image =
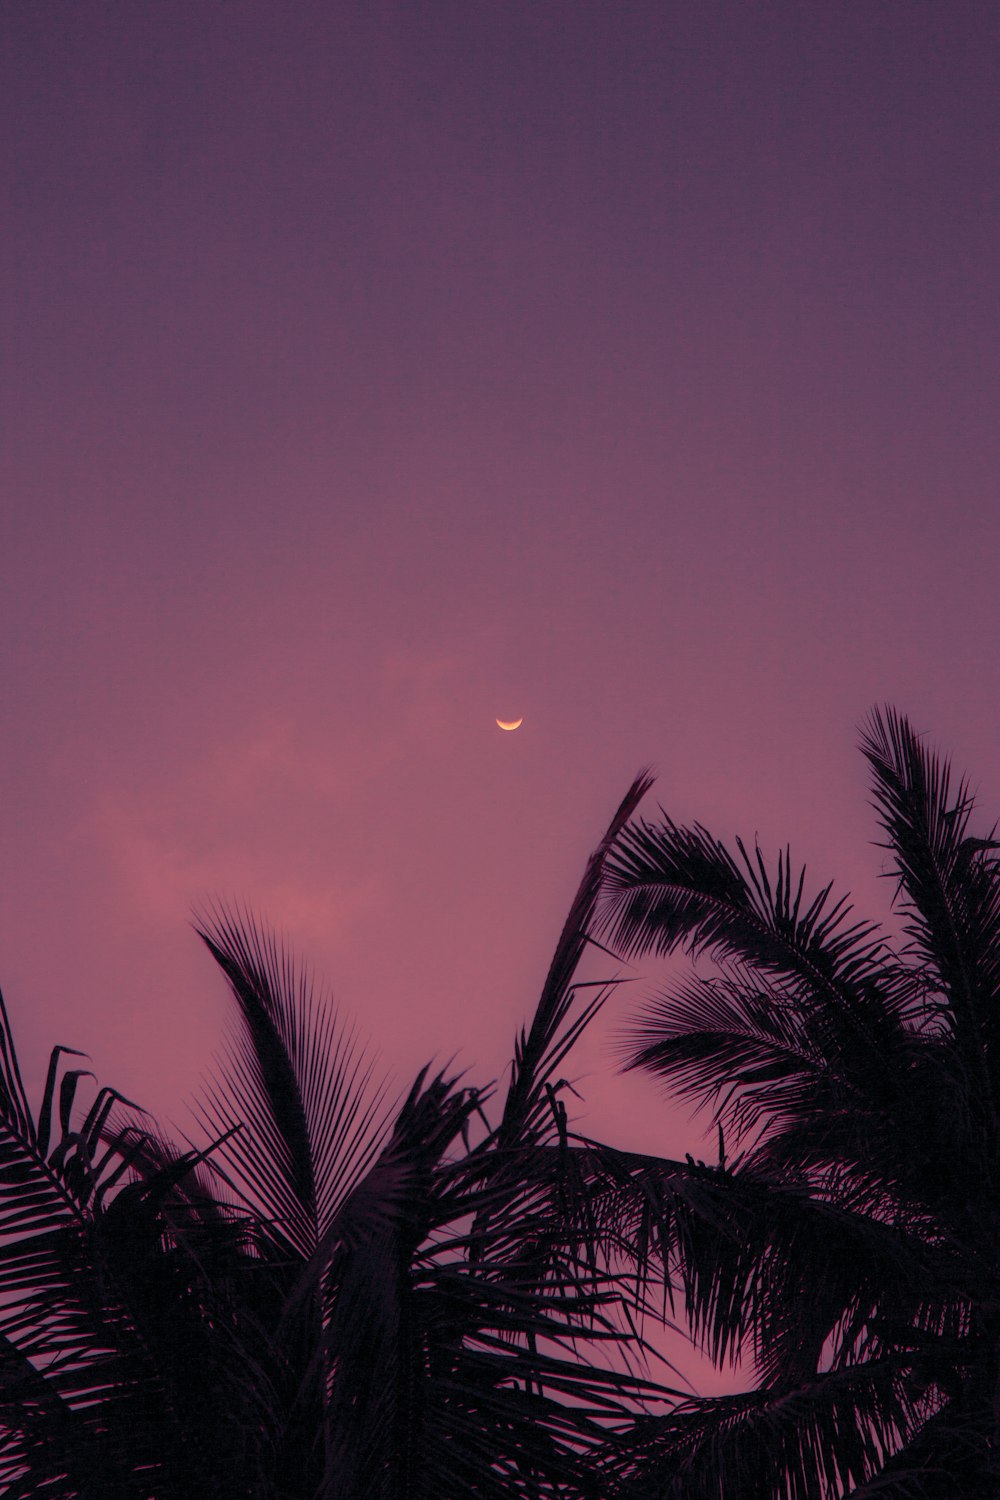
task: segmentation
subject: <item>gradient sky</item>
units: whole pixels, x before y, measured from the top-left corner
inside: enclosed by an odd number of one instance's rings
[[[119,0],[4,0],[0,14],[3,191],[0,849],[0,977],[34,1085],[55,1041],[89,1050],[102,1079],[180,1121],[223,1024],[224,987],[187,927],[191,903],[213,896],[250,901],[309,959],[403,1083],[427,1058],[457,1055],[477,1080],[496,1074],[532,1004],[585,859],[638,766],[656,764],[659,799],[674,817],[792,849],[880,910],[886,897],[855,729],[873,702],[892,700],[971,770],[987,814],[1000,813],[998,330],[1000,219],[1000,12],[993,0],[789,0]],[[622,996],[572,1068],[592,1105],[584,1123],[623,1143],[676,1150],[693,1143],[650,1083],[612,1080],[609,1039],[642,987]],[[525,717],[516,735],[498,731],[496,717]]]

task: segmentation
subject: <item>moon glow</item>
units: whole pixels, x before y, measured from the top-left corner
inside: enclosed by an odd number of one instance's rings
[[[519,718],[514,721],[503,721],[498,718],[496,722],[501,729],[508,732],[515,730],[523,723],[523,718]]]

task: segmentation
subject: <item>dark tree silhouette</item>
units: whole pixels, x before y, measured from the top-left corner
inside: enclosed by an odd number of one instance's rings
[[[771,871],[757,849],[730,852],[702,828],[630,820],[649,782],[637,780],[586,870],[530,1026],[520,1035],[496,1124],[489,1091],[425,1070],[394,1109],[355,1047],[278,944],[250,918],[219,913],[199,929],[236,1002],[233,1044],[201,1107],[208,1148],[169,1143],[143,1113],[106,1088],[82,1106],[87,1070],[57,1047],[37,1112],[25,1098],[6,1015],[0,1006],[0,1486],[5,1497],[62,1500],[368,1500],[828,1500],[975,1500],[1000,1494],[996,1448],[1000,1385],[998,1026],[1000,974],[1000,844],[970,833],[971,796],[891,710],[873,718],[863,738],[903,919],[898,941],[854,917],[828,886],[810,899],[785,850]],[[570,1130],[558,1077],[571,1046],[614,987],[580,979],[587,944],[608,941],[623,957],[688,948],[698,965],[635,1022],[629,1059],[715,1111],[719,1161],[675,1162],[617,1151]],[[719,1362],[738,1354],[756,1378],[752,1390],[725,1398],[679,1400],[633,1371],[645,1348],[636,1329],[665,1289],[679,1301],[695,1340]]]
[[[204,1152],[168,1143],[143,1113],[105,1088],[88,1108],[78,1104],[84,1072],[56,1048],[38,1113],[28,1107],[5,1011],[0,1011],[0,1486],[7,1500],[321,1500],[556,1500],[604,1500],[631,1471],[609,1458],[644,1397],[661,1394],[622,1360],[638,1344],[624,1308],[643,1303],[642,1279],[629,1278],[631,1247],[589,1208],[631,1172],[570,1136],[556,1075],[571,1044],[610,991],[576,978],[608,850],[647,787],[638,780],[590,863],[563,932],[532,1025],[519,1039],[499,1122],[488,1122],[489,1093],[442,1074],[421,1073],[401,1106],[392,1111],[364,1061],[283,949],[248,916],[217,914],[198,929],[233,992],[236,1022],[231,1048],[201,1107],[211,1145]]]
[[[608,1162],[630,1186],[644,1179],[647,1198],[605,1199],[635,1244],[641,1221],[650,1235],[647,1259],[663,1259],[680,1289],[694,1337],[720,1362],[738,1353],[755,1376],[755,1388],[739,1395],[690,1401],[639,1422],[619,1441],[617,1471],[636,1496],[803,1500],[845,1495],[892,1500],[979,1500],[1000,1493],[1000,868],[997,840],[972,835],[970,791],[893,710],[873,714],[862,739],[891,868],[900,933],[892,939],[825,888],[811,898],[786,849],[770,867],[756,848],[731,852],[701,826],[637,820],[620,832],[607,864],[596,932],[625,957],[687,950],[697,962],[633,1023],[628,1060],[713,1111],[719,1128],[719,1163]]]

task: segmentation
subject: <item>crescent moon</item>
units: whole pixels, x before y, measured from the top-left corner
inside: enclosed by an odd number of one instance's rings
[[[523,722],[523,718],[519,718],[514,721],[502,721],[496,718],[496,723],[502,730],[510,732],[516,730]]]

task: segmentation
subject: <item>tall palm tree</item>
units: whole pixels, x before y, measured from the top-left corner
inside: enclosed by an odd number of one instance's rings
[[[107,1088],[82,1107],[85,1071],[57,1047],[38,1111],[28,1107],[5,1010],[0,1005],[0,1490],[10,1500],[198,1500],[508,1500],[603,1500],[619,1481],[608,1456],[653,1386],[600,1348],[625,1351],[637,1341],[623,1309],[643,1299],[589,1204],[606,1164],[569,1133],[556,1074],[576,1037],[610,991],[577,978],[608,851],[647,787],[637,781],[588,867],[559,943],[531,1026],[520,1035],[499,1119],[489,1123],[490,1092],[425,1069],[394,1110],[359,1052],[281,946],[246,914],[216,913],[198,928],[233,993],[235,1022],[230,1048],[200,1107],[210,1145],[200,1150],[167,1142],[147,1116]]]
[[[660,1260],[678,1287],[694,1337],[719,1363],[739,1355],[755,1381],[744,1394],[689,1401],[637,1422],[622,1438],[612,1467],[636,1496],[807,1500],[846,1495],[893,1500],[984,1500],[1000,1490],[1000,843],[972,833],[973,797],[903,718],[890,709],[872,714],[862,739],[895,889],[896,935],[860,919],[828,884],[811,897],[786,848],[770,866],[758,848],[729,850],[703,827],[639,819],[623,828],[606,863],[595,931],[626,959],[687,951],[694,962],[632,1024],[627,1059],[709,1110],[719,1132],[718,1161],[665,1163],[635,1158],[606,1164],[622,1179],[620,1202],[608,1187],[602,1212],[647,1233],[648,1258]],[[644,1181],[645,1204],[631,1191]]]

